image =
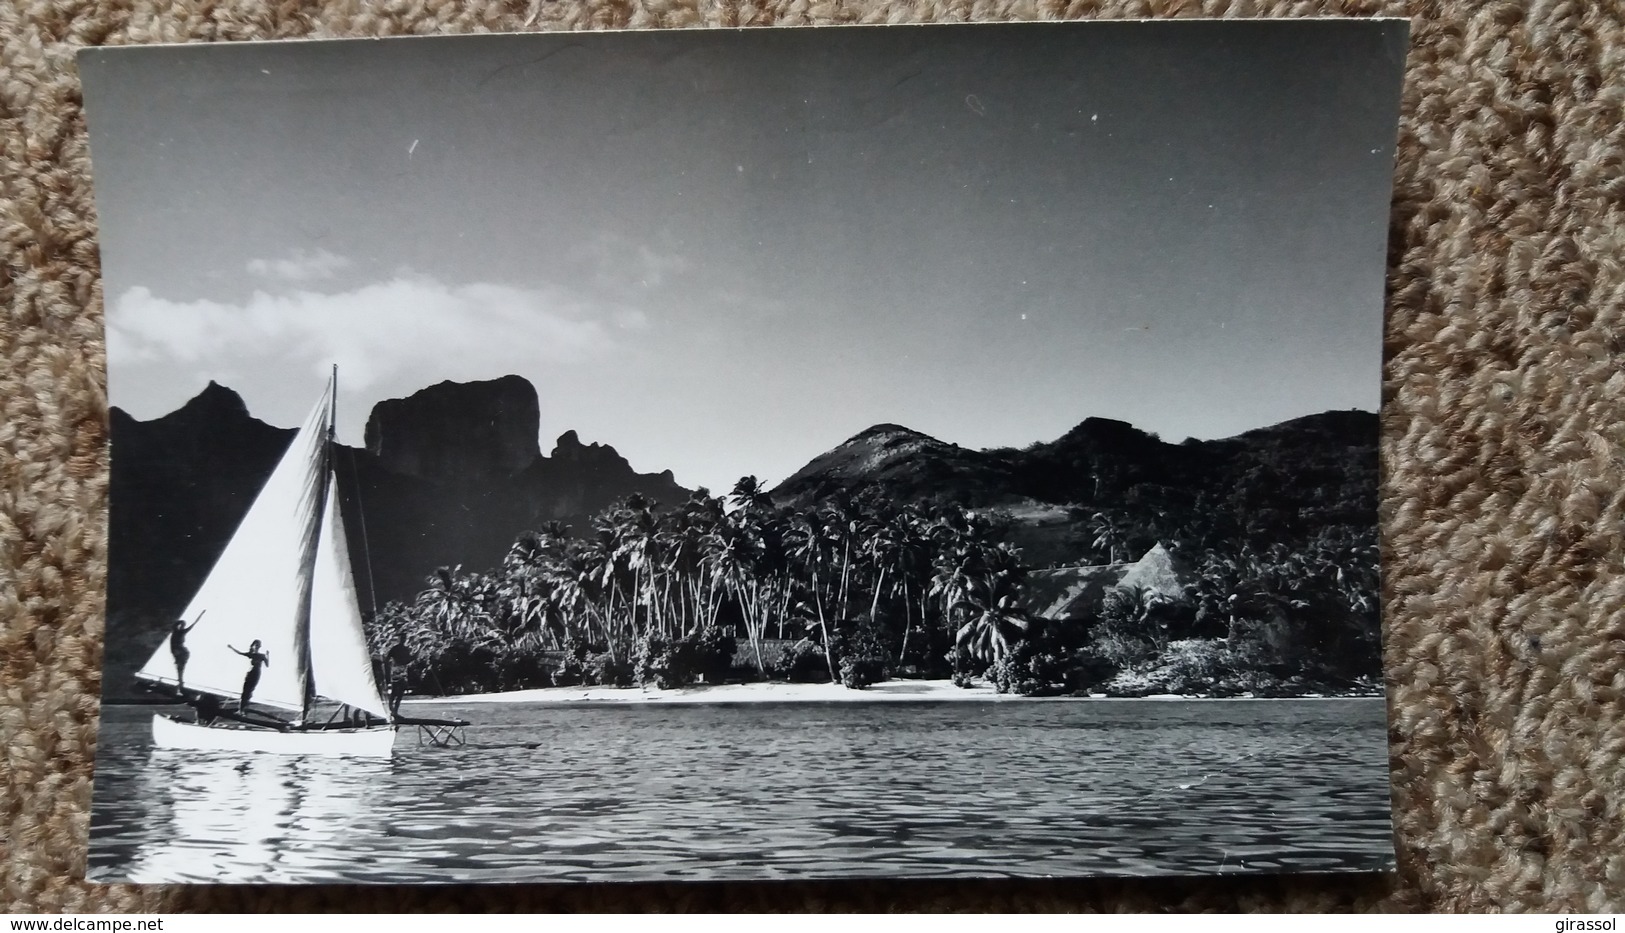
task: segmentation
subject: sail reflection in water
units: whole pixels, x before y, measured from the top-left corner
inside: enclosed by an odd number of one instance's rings
[[[130,853],[128,876],[135,883],[214,882],[225,876],[242,880],[286,882],[307,881],[318,868],[309,856],[324,852],[324,861],[353,845],[358,852],[370,848],[368,837],[378,835],[364,788],[387,774],[388,762],[363,759],[339,760],[314,756],[257,755],[245,758],[231,754],[154,749],[139,778],[140,793],[154,807],[152,833]],[[245,878],[241,869],[251,864],[258,869]]]

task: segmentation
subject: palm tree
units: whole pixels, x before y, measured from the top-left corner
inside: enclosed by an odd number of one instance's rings
[[[629,627],[632,639],[639,638],[637,609],[640,603],[648,607],[644,623],[646,633],[653,634],[658,626],[654,616],[656,609],[653,593],[653,575],[660,562],[658,550],[659,522],[650,505],[642,496],[634,494],[614,513],[616,545],[614,558],[632,572]]]
[[[874,574],[869,613],[870,621],[878,621],[879,603],[884,592],[888,571],[896,572],[899,552],[902,546],[901,530],[893,522],[891,516],[880,515],[871,517],[864,528],[862,549],[869,559]]]
[[[955,634],[956,646],[983,661],[996,664],[1007,655],[1016,640],[1031,632],[1034,619],[1020,604],[1021,588],[1026,572],[1014,550],[1007,545],[1001,545],[980,555],[981,572],[968,575],[954,607],[954,613],[961,623]]]
[[[1117,617],[1127,622],[1136,635],[1142,636],[1158,651],[1165,650],[1169,639],[1164,611],[1173,602],[1166,594],[1141,586],[1131,585],[1115,587],[1107,596]]]
[[[519,631],[549,632],[556,619],[552,610],[553,601],[547,573],[550,557],[548,543],[541,533],[527,532],[520,536],[510,548],[503,561],[500,603],[503,616],[511,618],[508,628]]]
[[[595,577],[596,590],[602,602],[600,617],[606,643],[605,647],[612,659],[618,660],[630,655],[631,639],[622,637],[627,627],[618,611],[624,604],[623,581],[626,576],[624,540],[625,523],[622,509],[613,509],[598,516],[593,550],[589,552]]]
[[[954,610],[969,587],[977,552],[970,525],[962,513],[950,512],[938,518],[928,533],[934,546],[933,573],[929,583],[928,595],[937,599],[940,608],[943,633],[951,639],[956,628],[953,622]]]
[[[849,614],[849,601],[852,567],[854,551],[861,547],[865,518],[861,506],[849,496],[839,496],[823,510],[824,527],[832,544],[830,553],[835,562],[834,572],[839,574],[839,588],[835,591],[834,608],[837,619],[845,619]]]
[[[459,566],[452,568],[440,567],[426,580],[427,588],[419,593],[412,609],[413,623],[407,634],[408,646],[413,655],[426,661],[428,671],[438,679],[435,670],[451,663],[448,674],[463,677],[473,676],[474,671],[463,667],[479,649],[499,653],[505,642],[493,618],[499,588],[492,578],[483,574],[461,574]]]
[[[912,505],[899,512],[894,521],[893,534],[896,545],[893,554],[896,585],[903,599],[903,634],[898,654],[899,664],[906,658],[910,634],[913,628],[912,595],[919,594],[922,602],[921,623],[924,624],[923,598],[930,579],[920,580],[921,575],[929,572],[930,565],[925,516]]]
[[[1301,587],[1305,574],[1297,556],[1280,549],[1260,555],[1245,545],[1239,552],[1232,554],[1210,553],[1203,564],[1198,585],[1198,600],[1204,614],[1211,614],[1225,621],[1225,639],[1234,645],[1238,640],[1243,622],[1285,623],[1295,608],[1303,608],[1308,604],[1294,590]]]
[[[765,674],[765,663],[761,654],[761,641],[764,617],[762,592],[764,572],[760,537],[751,513],[741,508],[715,529],[708,542],[708,558],[714,577],[733,598],[738,609],[760,673]]]
[[[582,644],[589,644],[595,641],[589,622],[596,621],[604,643],[611,640],[610,621],[600,608],[606,601],[605,588],[602,584],[604,553],[600,545],[593,542],[581,542],[566,551],[556,571],[554,590],[559,608],[568,634]]]
[[[792,514],[786,536],[788,554],[806,575],[825,656],[832,682],[838,681],[832,653],[828,614],[824,591],[824,574],[829,548],[829,533],[822,514],[815,510],[809,509]]]
[[[373,658],[382,658],[398,639],[407,641],[416,624],[416,618],[410,607],[396,600],[386,604],[376,612],[365,627],[369,652]]]
[[[481,630],[486,619],[482,618],[484,610],[468,577],[459,575],[460,565],[453,568],[440,567],[426,580],[427,588],[418,595],[416,603],[427,611],[428,617],[439,630],[450,638],[470,640]]]
[[[1236,616],[1245,579],[1251,576],[1241,555],[1209,550],[1206,554],[1198,570],[1196,590],[1199,621],[1211,626],[1216,620],[1222,624],[1223,637],[1233,637],[1236,627]]]
[[[776,509],[760,512],[757,523],[758,547],[758,571],[765,579],[764,600],[762,608],[763,616],[760,623],[761,634],[764,639],[769,621],[775,625],[778,635],[782,638],[786,617],[793,600],[795,588],[786,536],[784,516]]]
[[[1129,533],[1127,523],[1119,516],[1098,511],[1092,516],[1088,528],[1093,537],[1092,548],[1106,551],[1108,563],[1118,563],[1118,549],[1122,547]]]
[[[660,583],[659,603],[661,607],[660,614],[677,637],[686,637],[690,627],[689,582],[698,553],[698,541],[693,538],[694,527],[692,514],[684,507],[663,518],[657,534],[657,549],[659,564],[654,571]]]
[[[753,475],[747,475],[738,480],[729,498],[736,508],[745,510],[758,511],[771,509],[773,504],[771,498],[762,487],[758,478]]]

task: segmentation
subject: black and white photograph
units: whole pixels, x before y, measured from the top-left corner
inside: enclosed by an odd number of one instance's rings
[[[412,883],[1136,876],[1388,871],[1394,868],[1377,511],[1385,258],[1407,22],[1321,19],[673,30],[99,48],[80,53],[105,286],[111,479],[106,630],[88,878],[142,883]]]

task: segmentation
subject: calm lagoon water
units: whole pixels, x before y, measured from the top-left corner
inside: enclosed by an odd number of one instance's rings
[[[1393,866],[1386,731],[1382,699],[1291,701],[1142,701],[783,704],[743,706],[440,706],[434,711],[473,721],[466,748],[418,747],[411,732],[400,734],[392,761],[174,753],[151,748],[148,722],[156,708],[108,707],[103,714],[91,834],[91,880],[247,882],[400,882],[835,878],[879,875],[929,877],[1124,875],[1377,870]]]

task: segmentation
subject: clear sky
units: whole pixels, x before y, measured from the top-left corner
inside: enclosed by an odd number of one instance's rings
[[[1235,21],[638,32],[107,49],[82,54],[106,284],[111,402],[141,419],[172,411],[213,379],[240,391],[256,416],[295,425],[318,396],[330,363],[340,366],[340,439],[357,444],[372,404],[443,380],[525,375],[540,392],[543,452],[565,429],[617,447],[640,470],[672,469],[680,483],[724,489],[745,472],[773,483],[864,427],[893,421],[972,448],[1051,440],[1091,414],[1127,420],[1170,439],[1224,436],[1323,409],[1378,408],[1386,230],[1405,33],[1402,21]]]

